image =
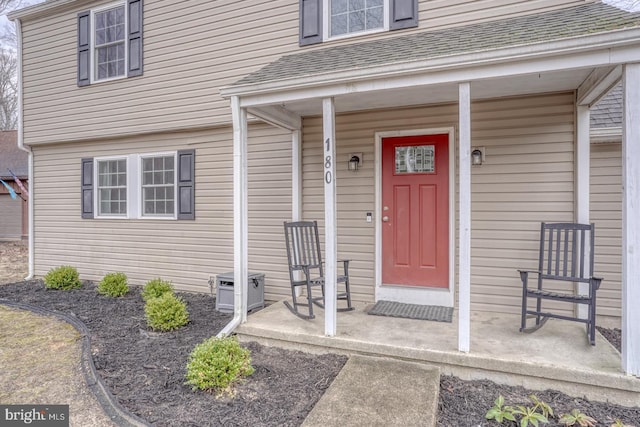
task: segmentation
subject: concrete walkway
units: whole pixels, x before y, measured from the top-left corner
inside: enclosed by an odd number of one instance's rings
[[[416,363],[407,362],[396,360],[355,355],[350,358],[321,399],[315,406],[304,422],[302,427],[382,426],[410,426],[435,427],[436,421],[440,374],[438,368]]]

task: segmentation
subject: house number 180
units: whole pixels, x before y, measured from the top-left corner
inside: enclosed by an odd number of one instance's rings
[[[325,182],[329,185],[332,181],[332,173],[330,169],[331,168],[332,164],[332,159],[331,155],[327,155],[325,158],[325,163],[324,165],[325,169],[329,169],[330,170],[326,170],[325,175]],[[325,152],[330,152],[331,145],[330,144],[330,138],[325,139]]]

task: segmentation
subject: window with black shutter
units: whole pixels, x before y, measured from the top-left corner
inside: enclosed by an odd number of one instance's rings
[[[85,86],[93,83],[127,77],[141,76],[143,69],[143,40],[142,36],[143,20],[143,13],[142,0],[127,0],[119,4],[112,4],[87,11],[78,14],[78,86]]]
[[[310,45],[333,39],[372,33],[376,32],[416,27],[418,26],[418,0],[346,0],[299,0],[299,42],[300,46]]]

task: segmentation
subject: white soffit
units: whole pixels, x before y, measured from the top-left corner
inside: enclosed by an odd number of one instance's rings
[[[524,95],[528,94],[545,93],[575,90],[591,74],[592,68],[557,72],[539,73],[473,81],[473,100]],[[458,96],[458,84],[449,84],[422,86],[366,92],[361,92],[335,97],[335,103],[336,112],[345,112],[396,107],[457,102]],[[287,109],[293,111],[302,116],[321,115],[321,103],[319,99],[312,98],[286,102],[282,105]]]

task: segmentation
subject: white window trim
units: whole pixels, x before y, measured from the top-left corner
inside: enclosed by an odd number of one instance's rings
[[[93,172],[94,176],[93,178],[94,186],[93,190],[94,198],[94,207],[95,217],[101,219],[128,219],[131,211],[130,200],[131,200],[130,193],[131,189],[130,180],[131,178],[129,156],[109,156],[107,157],[98,157],[94,158]],[[100,208],[99,179],[99,170],[98,163],[104,161],[111,161],[114,160],[125,160],[126,164],[126,171],[127,175],[126,190],[127,214],[100,214]]]
[[[128,62],[128,43],[129,13],[126,1],[117,1],[119,2],[112,3],[95,8],[90,10],[90,68],[90,84],[100,83],[127,78]],[[119,6],[124,6],[125,16],[125,26],[124,45],[125,49],[124,54],[125,55],[124,62],[124,75],[103,79],[97,79],[96,76],[95,51],[95,13],[114,8]]]
[[[178,187],[177,183],[178,171],[178,164],[177,151],[167,151],[165,152],[156,152],[115,156],[96,157],[93,159],[94,165],[93,176],[94,210],[96,219],[122,220],[127,219],[156,220],[177,220],[178,204]],[[174,156],[174,211],[173,215],[144,215],[142,203],[142,162],[143,158],[157,157],[165,157],[168,156]],[[127,198],[127,213],[124,215],[100,215],[99,203],[98,178],[99,171],[98,162],[102,161],[117,160],[122,160],[126,160],[127,184],[126,192]]]
[[[172,151],[170,152],[148,153],[138,155],[138,163],[137,161],[138,171],[137,176],[139,180],[136,187],[139,192],[137,201],[138,203],[138,207],[137,211],[139,219],[152,219],[175,220],[177,219],[178,204],[177,196],[178,198],[178,187],[177,183],[178,169],[177,151]],[[174,190],[174,210],[173,215],[159,214],[144,214],[143,198],[142,175],[143,171],[142,162],[144,158],[167,157],[172,155],[174,159],[174,178],[173,182]]]
[[[344,34],[337,36],[330,36],[330,23],[331,19],[330,8],[330,0],[323,0],[322,6],[323,10],[323,42],[328,41],[344,39],[389,31],[389,14],[390,0],[383,0],[383,27],[381,28]]]

